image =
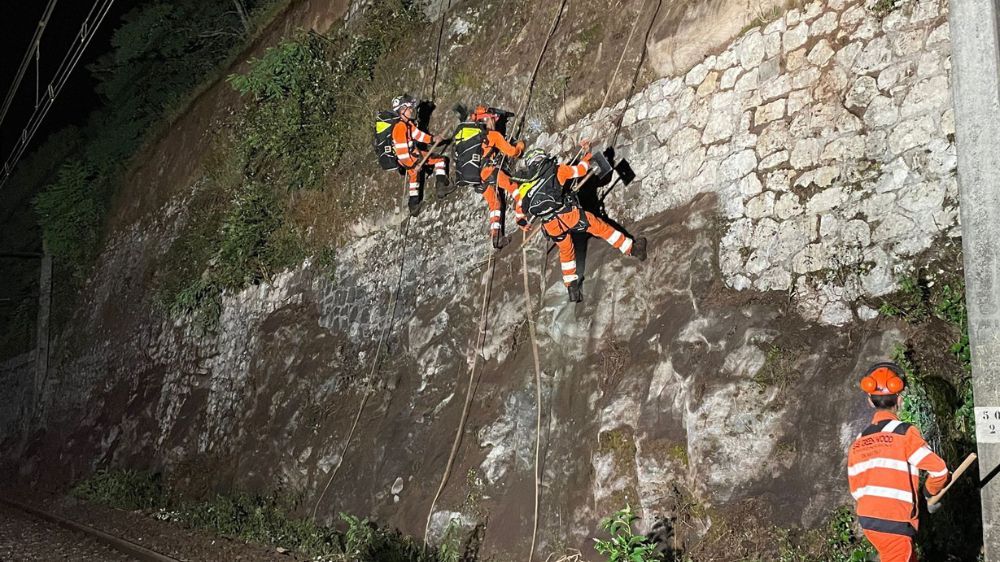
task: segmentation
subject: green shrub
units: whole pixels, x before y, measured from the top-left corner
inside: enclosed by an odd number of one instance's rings
[[[601,528],[610,534],[612,538],[605,540],[595,539],[595,549],[598,553],[608,557],[608,562],[654,562],[662,560],[661,556],[656,553],[656,546],[644,536],[633,534],[632,525],[638,518],[627,504],[624,509],[620,510],[601,522]]]
[[[80,278],[85,274],[97,252],[98,233],[104,210],[97,197],[94,185],[97,181],[91,168],[80,160],[70,160],[60,167],[55,181],[35,198],[35,207],[47,246],[54,258],[68,263]]]
[[[192,502],[179,497],[154,472],[126,470],[101,471],[73,487],[72,494],[84,500],[120,509],[149,511],[155,518],[209,531],[216,534],[280,547],[329,562],[456,562],[459,558],[452,549],[424,548],[422,542],[394,530],[387,530],[366,519],[339,514],[347,529],[343,532],[291,515],[296,503],[277,494],[265,495],[238,493],[230,495],[219,494],[207,500]]]
[[[872,545],[857,532],[857,525],[856,518],[852,509],[845,506],[835,511],[828,524],[828,532],[829,562],[865,562],[871,559],[876,553]]]
[[[73,487],[70,494],[82,499],[114,507],[119,509],[136,510],[153,509],[163,505],[167,498],[160,475],[150,472],[126,469],[124,470],[102,470]]]

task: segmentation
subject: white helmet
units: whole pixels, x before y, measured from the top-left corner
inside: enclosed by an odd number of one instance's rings
[[[392,104],[393,110],[398,111],[405,107],[416,107],[416,101],[413,97],[405,93],[392,99]]]

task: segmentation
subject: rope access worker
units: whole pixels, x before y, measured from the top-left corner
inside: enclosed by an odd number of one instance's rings
[[[438,197],[443,197],[454,190],[450,185],[447,172],[447,158],[439,155],[426,155],[426,150],[419,145],[432,145],[439,139],[421,130],[416,122],[418,101],[407,94],[392,99],[393,111],[379,113],[376,118],[374,148],[383,169],[398,169],[404,171],[407,177],[408,208],[412,217],[419,213],[421,201],[420,185],[422,173],[426,167],[432,167],[436,178]]]
[[[939,493],[947,484],[951,476],[944,460],[931,450],[917,428],[898,419],[897,415],[901,402],[901,393],[905,387],[904,373],[896,363],[884,362],[873,365],[859,383],[868,396],[868,402],[876,410],[871,423],[851,445],[848,455],[848,477],[851,494],[857,502],[857,513],[863,533],[876,549],[882,562],[917,562],[914,543],[919,521],[919,471],[928,472],[923,494],[925,499]],[[927,508],[932,514],[940,507],[940,503]]]
[[[524,152],[525,144],[522,139],[511,145],[497,128],[500,120],[510,114],[479,104],[464,120],[457,130],[454,139],[454,165],[457,183],[461,185],[469,185],[486,200],[489,211],[489,227],[493,248],[500,250],[510,242],[510,237],[503,234],[502,227],[502,203],[497,187],[501,187],[508,196],[514,195],[518,185],[512,182],[508,172],[502,164],[504,159],[501,155],[511,158],[517,158]]]
[[[571,232],[585,232],[603,239],[623,254],[645,262],[647,241],[645,237],[632,238],[616,229],[600,218],[582,208],[575,192],[567,188],[567,183],[572,179],[586,176],[591,166],[592,154],[589,150],[589,143],[585,141],[582,145],[585,152],[578,164],[573,165],[561,163],[541,149],[531,149],[524,157],[513,178],[519,185],[516,197],[516,220],[523,229],[528,229],[528,216],[542,220],[542,230],[558,247],[564,284],[567,286],[569,302],[582,302],[582,297],[575,258],[575,249]]]

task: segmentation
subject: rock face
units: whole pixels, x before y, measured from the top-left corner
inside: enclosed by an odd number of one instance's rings
[[[743,35],[718,56],[709,57],[685,75],[661,79],[628,101],[594,115],[568,129],[538,140],[549,147],[567,149],[577,137],[608,138],[616,116],[625,110],[617,152],[631,163],[638,180],[628,187],[613,190],[604,202],[612,216],[637,221],[683,203],[698,193],[718,193],[726,223],[718,260],[727,286],[740,290],[790,291],[805,319],[840,326],[857,319],[855,301],[896,291],[895,274],[905,269],[940,236],[958,236],[958,202],[946,7],[934,2],[910,2],[878,21],[859,2],[827,7],[817,2]],[[762,45],[782,44],[782,52],[766,53]],[[706,82],[710,72],[722,74],[722,83]]]
[[[616,149],[635,173],[635,182],[598,188],[609,216],[650,239],[649,260],[640,264],[595,240],[578,242],[585,303],[569,305],[548,242],[527,246],[528,289],[537,320],[542,389],[540,555],[572,547],[588,551],[599,519],[627,503],[640,507],[646,528],[695,504],[717,510],[750,497],[781,507],[772,520],[781,525],[816,525],[847,497],[842,452],[867,413],[855,390],[855,373],[889,353],[898,333],[864,326],[878,313],[857,301],[893,291],[900,274],[939,237],[958,235],[946,7],[935,0],[910,1],[880,20],[857,2],[812,3],[745,34],[683,75],[662,78],[632,97],[561,130],[542,133],[535,144],[572,154],[578,138],[610,139],[622,118]],[[536,419],[535,380],[518,243],[491,260],[478,195],[463,191],[410,219],[391,213],[354,226],[355,239],[338,250],[333,275],[309,261],[268,283],[225,298],[220,330],[207,336],[185,321],[168,322],[153,315],[142,283],[186,216],[185,198],[175,199],[152,221],[123,230],[112,240],[87,290],[88,302],[56,347],[61,350],[45,389],[39,429],[20,466],[25,475],[42,466],[67,478],[110,463],[153,465],[195,485],[303,491],[311,501],[328,482],[333,466],[344,463],[318,511],[329,521],[338,510],[365,514],[421,534],[459,421],[473,364],[473,400],[463,445],[432,522],[435,537],[451,520],[466,528],[483,525],[481,554],[525,560],[532,527]],[[342,446],[366,389],[373,388],[351,447]],[[485,302],[486,338],[481,350],[474,346]],[[701,510],[697,528],[708,529],[712,511]]]

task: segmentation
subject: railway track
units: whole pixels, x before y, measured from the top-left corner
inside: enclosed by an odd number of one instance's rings
[[[132,542],[77,522],[68,520],[16,501],[0,499],[0,560],[18,561],[68,559],[84,561],[91,560],[103,562],[119,561],[162,562],[181,562],[177,559],[164,555]]]

